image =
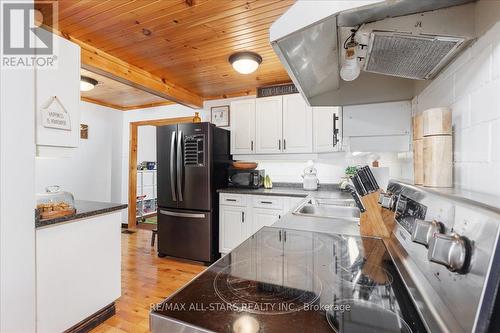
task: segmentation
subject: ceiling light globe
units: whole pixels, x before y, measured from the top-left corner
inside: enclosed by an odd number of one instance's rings
[[[234,69],[239,73],[244,74],[249,74],[255,72],[262,61],[262,58],[258,54],[251,52],[241,52],[233,54],[229,57],[229,61]]]
[[[236,60],[232,65],[234,69],[238,72],[242,74],[248,74],[252,73],[257,70],[257,69],[259,65],[255,60],[251,59],[239,59],[241,60]]]
[[[87,92],[85,91],[89,91],[95,88],[95,87],[98,83],[98,81],[89,77],[85,76],[81,76],[80,85],[80,91]]]

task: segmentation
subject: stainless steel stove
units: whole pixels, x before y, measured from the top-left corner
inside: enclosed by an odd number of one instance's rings
[[[263,228],[184,287],[155,308],[151,313],[150,325],[153,333],[166,332],[233,332],[237,333],[266,332],[333,332],[344,333],[367,332],[486,332],[496,325],[490,320],[495,303],[500,265],[491,265],[498,260],[496,247],[500,222],[499,216],[492,211],[391,181],[389,195],[381,198],[384,206],[394,211],[398,224],[391,239],[383,241],[378,239],[273,227]]]
[[[408,301],[409,297],[404,288],[395,269],[382,241],[375,239],[267,227],[261,230],[215,264],[184,288],[158,307],[153,313],[151,323],[153,332],[175,332],[181,330],[180,323],[188,323],[200,331],[235,332],[365,332],[369,324],[372,332],[426,332]],[[184,309],[175,308],[176,304]]]

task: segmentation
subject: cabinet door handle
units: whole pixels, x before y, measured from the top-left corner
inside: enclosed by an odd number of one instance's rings
[[[284,231],[283,234],[283,241],[286,242],[286,231]]]
[[[282,240],[282,232],[283,231],[279,230],[279,242],[283,241]]]
[[[246,213],[242,212],[242,223],[246,222],[245,221],[245,214]]]
[[[281,150],[281,140],[278,140],[279,148],[280,152]]]
[[[286,148],[286,139],[283,139],[283,149],[285,152]]]
[[[339,118],[334,112],[333,117],[333,147],[335,147],[338,143],[338,135],[339,129],[337,129],[336,121],[340,119]]]
[[[254,149],[254,143],[252,139],[251,141],[251,151],[255,150]]]
[[[266,201],[260,201],[260,203],[265,204],[271,204],[274,202]]]
[[[226,199],[226,201],[234,202],[238,201],[235,199]]]

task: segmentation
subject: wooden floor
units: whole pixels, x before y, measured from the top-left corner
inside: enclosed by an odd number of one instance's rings
[[[134,234],[122,234],[122,295],[116,303],[117,314],[90,332],[113,332],[120,333],[125,332],[134,333],[149,332],[149,310],[152,303],[157,303],[191,280],[191,279],[206,268],[202,265],[183,262],[165,258],[158,258],[155,249],[150,246],[151,230],[138,230]]]

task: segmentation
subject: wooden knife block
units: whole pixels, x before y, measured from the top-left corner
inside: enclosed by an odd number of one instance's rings
[[[362,197],[360,197],[365,207],[366,211],[360,215],[360,232],[361,236],[389,238],[395,225],[393,212],[384,208],[382,208],[378,201],[381,190]]]

